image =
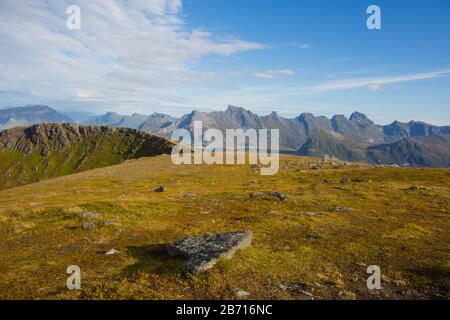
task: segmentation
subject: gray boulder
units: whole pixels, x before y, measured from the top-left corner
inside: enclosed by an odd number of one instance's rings
[[[251,245],[252,237],[252,231],[238,231],[236,232],[232,232],[213,235],[208,235],[197,237],[188,237],[175,242],[166,247],[169,256],[187,260],[184,265],[187,270],[195,274],[199,274],[210,269],[222,258],[230,259],[233,257],[237,250],[244,249]]]

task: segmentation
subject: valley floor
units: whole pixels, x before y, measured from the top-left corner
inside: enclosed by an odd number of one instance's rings
[[[241,289],[249,293],[248,299],[449,299],[450,267],[450,169],[373,168],[367,165],[323,162],[318,159],[282,156],[279,175],[261,176],[258,168],[251,166],[174,166],[169,155],[130,161],[120,165],[95,170],[7,190],[0,191],[0,299],[237,299],[236,290]],[[195,276],[180,270],[180,262],[167,258],[160,246],[189,235],[201,235],[238,230],[253,230],[253,246],[236,254],[232,260],[222,261],[208,272]],[[66,268],[77,264],[82,270],[82,289],[70,292],[66,287]],[[382,273],[382,290],[369,290],[366,286],[368,265],[379,265]],[[251,192],[280,191],[290,198],[285,201],[262,197],[250,197]],[[82,211],[92,212],[99,215],[95,221],[112,222],[92,229],[81,227],[88,222]],[[165,186],[167,191],[160,193],[153,192],[157,186]],[[105,255],[112,247],[120,252],[113,255]]]

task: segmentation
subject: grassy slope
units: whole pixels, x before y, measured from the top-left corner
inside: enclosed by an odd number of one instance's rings
[[[161,154],[160,148],[166,152],[170,151],[169,142],[158,137],[152,136],[142,133],[138,135],[125,134],[117,130],[101,135],[94,135],[85,137],[76,142],[72,142],[68,148],[64,150],[51,150],[50,155],[44,155],[36,149],[29,154],[23,154],[17,151],[2,150],[0,146],[0,189],[4,189],[24,184],[36,182],[41,180],[112,165],[120,163],[128,159],[132,159],[140,156],[143,154],[150,156],[153,151],[156,154]],[[151,147],[142,148],[148,143]],[[143,151],[143,149],[150,150],[150,152]]]
[[[123,164],[59,178],[0,192],[0,298],[129,299],[204,299],[235,298],[234,289],[241,288],[251,293],[250,298],[289,299],[309,299],[301,290],[312,293],[316,298],[429,298],[437,295],[448,299],[450,263],[450,205],[450,169],[420,169],[374,168],[356,165],[312,170],[309,165],[318,161],[308,158],[282,157],[281,172],[276,176],[262,177],[249,166],[176,166],[171,164],[169,155],[129,161]],[[254,231],[254,240],[251,249],[240,252],[230,261],[224,261],[209,272],[196,277],[179,271],[179,261],[168,260],[159,250],[158,245],[170,242],[184,236],[237,230],[250,229]],[[101,213],[105,221],[115,221],[119,224],[89,231],[79,228],[83,221],[76,213],[83,209]],[[379,265],[383,273],[383,290],[375,292],[367,290],[365,283],[367,276],[365,267],[357,266],[356,262]],[[80,265],[83,274],[82,290],[69,292],[65,287],[66,268],[72,264]],[[248,197],[252,191],[282,191],[291,197],[286,202]],[[343,213],[328,211],[334,204],[354,208],[355,212]],[[371,182],[340,184],[342,177],[369,179]],[[329,212],[325,217],[304,217],[302,211],[318,211]],[[154,187],[164,184],[169,190],[164,193],[153,193]],[[122,251],[117,256],[105,256],[104,252],[112,248]],[[309,235],[321,237],[316,241],[306,240]],[[195,198],[183,197],[185,192],[194,194]],[[280,288],[280,283],[292,288],[285,291]],[[320,184],[321,179],[331,180],[330,184]],[[277,211],[276,215],[266,214],[271,210]],[[414,185],[424,186],[417,189],[410,189]]]

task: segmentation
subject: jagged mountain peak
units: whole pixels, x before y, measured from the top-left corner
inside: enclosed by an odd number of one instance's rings
[[[357,112],[352,113],[349,119],[349,121],[362,123],[373,124],[374,122],[368,118],[365,114],[355,111]]]
[[[250,112],[242,107],[235,106],[231,105],[229,105],[226,110],[225,112]]]

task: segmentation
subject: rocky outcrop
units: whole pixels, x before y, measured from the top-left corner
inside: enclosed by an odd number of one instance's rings
[[[233,257],[237,250],[244,249],[251,245],[252,237],[252,231],[238,231],[213,235],[209,235],[197,237],[188,237],[173,243],[167,246],[167,252],[171,257],[185,259],[186,261],[184,265],[186,269],[195,274],[198,274],[206,271],[212,268],[221,258],[230,259]]]
[[[101,126],[87,126],[68,124],[41,124],[28,127],[19,127],[6,130],[0,133],[0,159],[4,160],[0,165],[0,189],[23,184],[34,182],[44,178],[50,178],[116,164],[126,160],[165,154],[170,154],[174,144],[163,138],[151,135],[147,133],[127,128],[117,128]]]

